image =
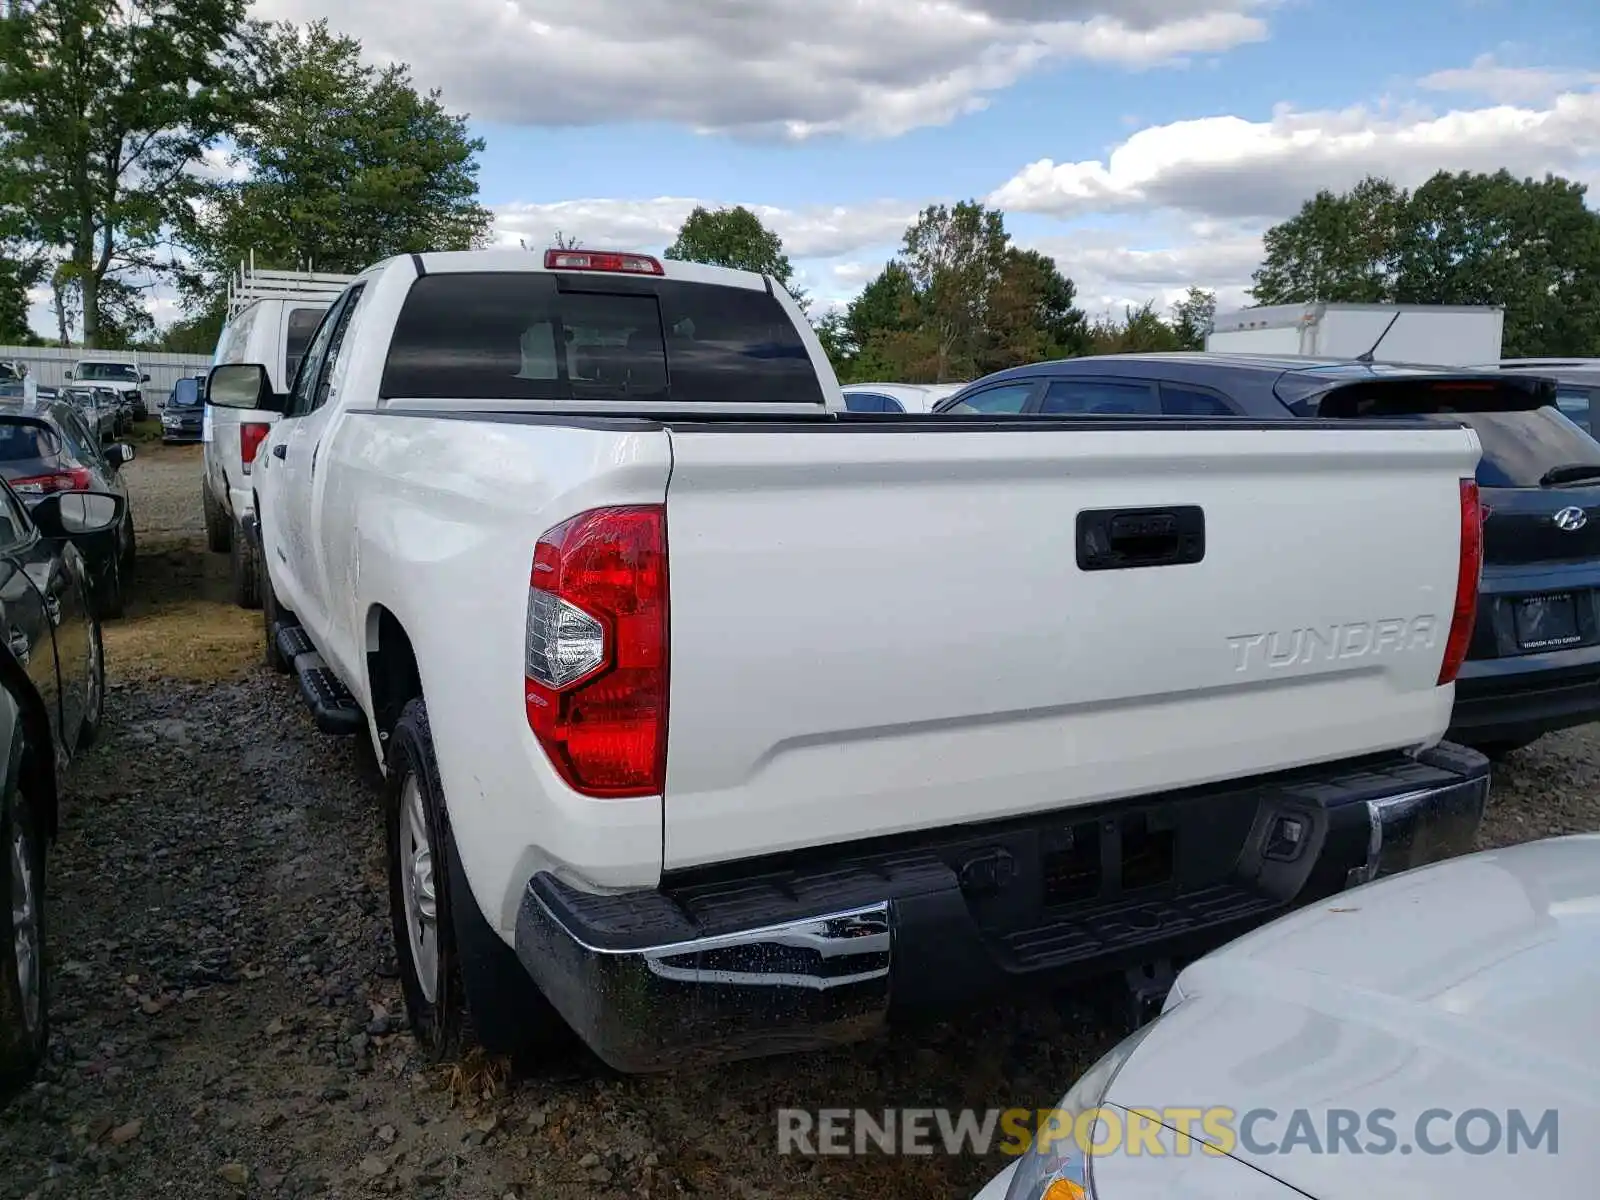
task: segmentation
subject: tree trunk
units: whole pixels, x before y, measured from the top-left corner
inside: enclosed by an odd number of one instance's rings
[[[58,345],[64,349],[70,346],[70,337],[67,289],[63,285],[58,273],[51,281],[53,300],[58,330]]]
[[[82,301],[82,313],[83,343],[86,348],[93,349],[98,347],[99,327],[99,280],[88,262],[82,262],[79,279],[80,293]]]

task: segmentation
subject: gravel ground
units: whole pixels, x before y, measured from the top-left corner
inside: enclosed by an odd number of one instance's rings
[[[287,682],[253,666],[258,645],[220,590],[224,560],[199,544],[198,450],[146,447],[128,469],[145,558],[131,615],[107,634],[112,680],[105,740],[71,771],[64,835],[52,858],[50,886],[58,988],[51,1058],[41,1081],[0,1116],[0,1197],[455,1196],[490,1197],[678,1196],[824,1198],[969,1196],[1003,1161],[970,1157],[803,1159],[777,1155],[775,1109],[1048,1105],[1117,1035],[1087,1012],[1037,1000],[827,1054],[771,1060],[676,1076],[617,1078],[579,1052],[535,1078],[507,1082],[492,1064],[472,1060],[447,1070],[423,1066],[404,1025],[388,936],[376,790],[349,742],[318,737]],[[1600,731],[1593,727],[1553,736],[1517,756],[1498,773],[1485,845],[1600,828]]]

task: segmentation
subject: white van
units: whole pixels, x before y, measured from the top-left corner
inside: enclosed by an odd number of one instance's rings
[[[322,316],[353,278],[338,274],[255,270],[252,261],[229,283],[228,314],[212,363],[248,362],[266,364],[275,390],[287,391]],[[254,456],[276,414],[206,406],[203,415],[204,471],[202,498],[208,546],[213,551],[231,553],[233,598],[244,608],[259,607],[258,575],[249,539],[241,535],[241,523],[252,511],[251,473]]]

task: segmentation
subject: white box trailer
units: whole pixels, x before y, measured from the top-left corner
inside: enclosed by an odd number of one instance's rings
[[[1498,306],[1348,304],[1316,302],[1255,307],[1217,314],[1206,343],[1207,351],[1355,359],[1371,351],[1374,361],[1463,367],[1497,361],[1501,356],[1504,311]]]

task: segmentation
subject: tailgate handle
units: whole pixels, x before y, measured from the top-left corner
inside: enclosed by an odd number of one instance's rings
[[[1077,517],[1077,563],[1081,570],[1112,570],[1196,563],[1203,560],[1205,548],[1204,511],[1198,505],[1178,507],[1080,511]]]

